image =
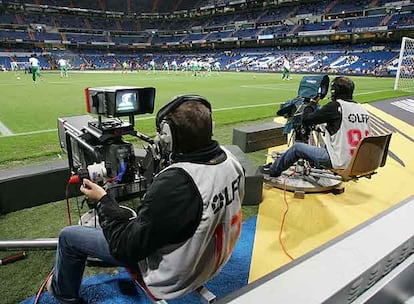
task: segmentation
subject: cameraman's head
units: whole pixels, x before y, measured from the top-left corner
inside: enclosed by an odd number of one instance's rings
[[[169,150],[174,153],[189,153],[208,146],[212,141],[212,128],[211,107],[209,102],[203,97],[196,95],[183,95],[176,97],[159,110],[156,119],[157,129],[164,149]]]
[[[350,78],[346,77],[336,77],[333,81],[331,85],[331,99],[335,101],[335,100],[340,99],[350,101],[353,99],[354,85],[354,83]]]

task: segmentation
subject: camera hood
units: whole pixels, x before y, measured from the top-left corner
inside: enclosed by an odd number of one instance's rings
[[[304,76],[301,81],[298,91],[298,97],[309,98],[314,99],[318,97],[322,99],[327,95],[329,88],[329,75],[313,75],[309,76]]]

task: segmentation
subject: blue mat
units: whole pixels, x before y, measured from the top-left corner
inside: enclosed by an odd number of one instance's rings
[[[124,268],[119,268],[117,274],[112,275],[106,273],[84,278],[82,283],[81,296],[89,303],[99,303],[124,304],[131,303],[138,304],[151,303],[147,297],[136,285]],[[239,289],[247,284],[248,280],[256,223],[256,216],[243,223],[241,235],[230,260],[219,274],[207,283],[206,287],[218,297],[216,298],[221,298],[234,291]],[[200,303],[199,297],[193,293],[186,296],[172,300],[168,300],[168,303],[175,304],[187,304]],[[54,304],[59,303],[47,292],[43,292],[39,304]],[[24,304],[33,304],[34,296],[20,303]]]

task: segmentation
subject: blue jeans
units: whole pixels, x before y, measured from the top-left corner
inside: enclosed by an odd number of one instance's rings
[[[69,226],[62,229],[59,235],[59,238],[53,277],[52,284],[53,295],[62,303],[78,303],[80,299],[80,288],[87,257],[90,256],[98,258],[115,266],[128,266],[111,256],[108,243],[104,236],[102,230],[93,227],[79,226]]]
[[[276,159],[274,163],[270,167],[270,175],[275,177],[281,175],[281,173],[287,169],[292,165],[298,160],[302,158],[309,161],[313,166],[319,167],[332,168],[332,167],[329,155],[326,149],[318,147],[303,143],[297,142],[291,147],[280,157]]]

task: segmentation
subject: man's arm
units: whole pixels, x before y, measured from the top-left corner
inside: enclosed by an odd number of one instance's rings
[[[332,121],[339,120],[341,117],[341,113],[339,112],[339,108],[340,106],[338,102],[332,101],[327,104],[318,110],[317,110],[313,112],[304,113],[303,118],[303,123],[308,126],[313,125],[332,122]]]
[[[110,248],[111,254],[116,258],[128,264],[134,264],[165,245],[183,242],[192,236],[201,219],[202,207],[202,202],[198,191],[186,173],[178,169],[172,169],[164,172],[155,178],[148,191],[137,213],[137,218],[130,220],[131,215],[126,214],[124,209],[118,206],[118,204],[107,196],[103,197],[97,207],[100,223]]]

